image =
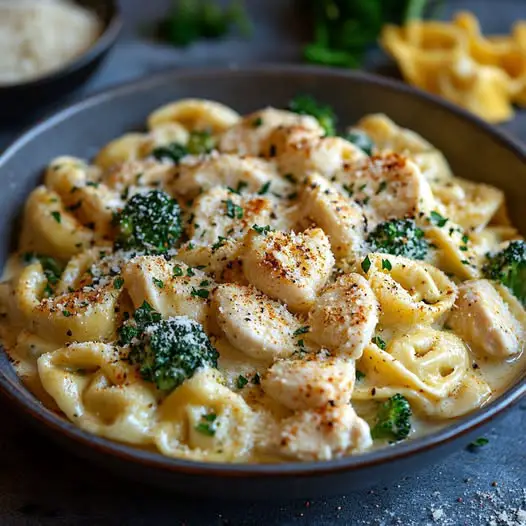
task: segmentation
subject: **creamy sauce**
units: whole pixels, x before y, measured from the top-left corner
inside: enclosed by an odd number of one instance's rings
[[[0,338],[19,376],[41,402],[92,433],[171,456],[196,460],[270,463],[291,460],[323,460],[387,446],[388,440],[371,441],[370,430],[377,422],[380,405],[397,393],[407,398],[413,411],[409,439],[430,433],[487,404],[525,376],[524,336],[526,313],[501,291],[503,309],[520,327],[517,352],[510,358],[507,348],[496,349],[502,356],[486,356],[477,334],[449,325],[463,282],[478,276],[481,257],[464,239],[462,228],[455,226],[455,237],[420,219],[424,235],[441,239],[444,246],[433,248],[426,262],[370,251],[365,260],[363,239],[353,248],[353,213],[375,225],[382,213],[405,217],[413,193],[422,193],[415,207],[434,197],[418,168],[392,152],[371,159],[341,138],[321,138],[317,122],[311,118],[268,109],[242,119],[229,109],[213,107],[213,119],[202,107],[193,120],[210,118],[214,129],[226,130],[220,142],[229,155],[216,152],[207,157],[192,157],[176,166],[156,160],[149,153],[163,134],[176,133],[186,141],[189,132],[179,124],[160,133],[136,134],[114,141],[100,152],[94,166],[65,156],[51,163],[44,184],[28,197],[19,254],[13,254],[6,263],[0,288]],[[182,328],[198,323],[219,355],[217,368],[202,366],[170,393],[160,390],[141,368],[129,361],[130,346],[117,344],[117,330],[145,302],[165,320],[177,317]],[[136,255],[134,251],[112,250],[112,217],[134,193],[160,187],[180,200],[188,242],[164,256]],[[286,149],[288,136],[275,139],[286,151],[253,158],[235,154],[265,147],[268,133],[288,133],[280,122],[300,128],[310,147]],[[22,253],[31,251],[57,258],[68,264],[60,277],[49,278],[40,265],[23,261]],[[302,187],[297,167],[304,171],[333,169]],[[356,195],[349,185],[353,155],[358,155]],[[403,146],[407,130],[392,128]],[[484,252],[506,240],[484,241]],[[420,137],[411,135],[421,149],[431,148]],[[500,310],[497,332],[507,323]],[[460,268],[461,277],[446,274]],[[470,269],[458,260],[467,257]],[[308,204],[311,215],[301,216]],[[273,125],[265,132],[265,118]],[[185,108],[186,126],[191,112]],[[163,119],[163,108],[154,114]]]

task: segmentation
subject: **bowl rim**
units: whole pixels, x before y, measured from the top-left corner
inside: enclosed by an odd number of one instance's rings
[[[156,452],[142,449],[95,435],[83,430],[44,406],[19,380],[11,380],[4,367],[0,366],[0,390],[15,405],[36,422],[74,442],[104,455],[110,455],[122,461],[138,463],[153,469],[191,475],[202,475],[216,477],[270,477],[275,476],[304,477],[353,471],[376,466],[425,452],[472,433],[512,406],[526,394],[526,375],[519,378],[515,384],[497,398],[473,413],[459,418],[438,431],[394,446],[328,461],[289,462],[266,464],[243,464],[220,462],[207,462],[168,457]],[[507,134],[452,103],[398,81],[368,73],[312,66],[273,64],[264,64],[256,66],[172,70],[118,85],[98,92],[67,106],[42,122],[22,133],[0,156],[0,168],[27,143],[55,125],[84,110],[110,99],[138,91],[142,92],[158,85],[177,81],[185,78],[204,79],[226,76],[233,77],[256,75],[332,76],[346,78],[351,82],[379,85],[389,91],[402,92],[454,114],[482,131],[526,164],[526,146]]]
[[[82,53],[62,66],[45,74],[26,81],[6,84],[0,84],[0,97],[4,94],[15,91],[42,87],[71,75],[78,71],[83,69],[106,51],[113,46],[119,35],[123,25],[123,21],[121,11],[118,0],[104,0],[112,11],[109,19],[105,25],[103,31],[91,45]],[[97,15],[97,18],[101,21],[101,17]]]

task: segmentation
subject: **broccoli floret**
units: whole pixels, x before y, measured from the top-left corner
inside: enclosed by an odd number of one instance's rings
[[[353,144],[361,149],[365,153],[370,156],[372,155],[374,147],[374,143],[368,134],[357,128],[353,128],[344,134],[342,137]]]
[[[189,153],[187,149],[184,145],[174,142],[155,148],[151,153],[151,154],[156,160],[161,161],[167,160],[171,161],[175,164],[178,164],[181,159]]]
[[[139,371],[144,380],[152,382],[161,390],[170,391],[181,385],[185,379],[191,378],[199,368],[207,366],[212,367],[217,367],[218,353],[211,344],[201,325],[197,322],[185,316],[178,316],[163,320],[159,319],[160,315],[156,313],[155,321],[149,321],[142,325],[137,321],[137,333],[134,337],[129,355],[130,362],[139,366]],[[152,310],[148,310],[148,315],[151,319]]]
[[[169,249],[174,247],[181,234],[182,230],[179,204],[167,194],[158,190],[153,190],[143,194],[136,194],[128,201],[123,209],[114,218],[113,223],[116,228],[115,248],[129,250],[139,250],[151,253],[162,253]]]
[[[195,131],[190,134],[186,148],[189,154],[196,155],[208,153],[215,148],[215,140],[209,131]]]
[[[181,159],[187,155],[196,155],[208,153],[214,149],[216,144],[213,136],[207,131],[195,131],[190,133],[187,145],[186,146],[176,142],[169,143],[165,145],[155,148],[151,153],[154,158],[160,161],[169,160],[175,164],[179,163]]]
[[[498,281],[510,289],[524,307],[526,304],[526,242],[523,240],[514,240],[509,243],[506,248],[494,254],[488,254],[486,263],[483,267],[483,273],[489,279]]]
[[[397,393],[381,405],[378,412],[375,426],[371,429],[371,434],[374,439],[386,439],[398,441],[407,438],[411,430],[411,419],[412,413],[410,405],[407,399],[402,395]]]
[[[293,112],[305,115],[310,115],[316,118],[323,129],[324,129],[327,136],[335,135],[336,116],[333,110],[330,106],[318,103],[314,98],[308,95],[298,95],[289,102],[288,109]]]
[[[425,238],[423,230],[417,227],[415,222],[410,219],[396,219],[380,223],[368,237],[368,243],[372,251],[407,257],[412,259],[421,260],[425,259],[429,248],[429,244]]]

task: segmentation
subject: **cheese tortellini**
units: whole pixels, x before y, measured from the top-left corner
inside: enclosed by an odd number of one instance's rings
[[[178,458],[215,462],[321,461],[359,453],[420,433],[481,407],[515,380],[525,364],[526,311],[519,290],[488,271],[489,257],[511,244],[514,258],[521,258],[522,240],[507,218],[501,190],[455,176],[442,153],[424,138],[380,114],[365,116],[342,136],[333,135],[321,116],[268,107],[243,116],[219,102],[186,98],[158,108],[147,118],[147,131],[124,134],[100,149],[92,162],[66,155],[52,160],[41,184],[26,199],[18,250],[7,263],[0,289],[0,338],[25,384],[48,406],[88,432]],[[382,420],[382,408],[396,399],[406,404],[403,437]]]

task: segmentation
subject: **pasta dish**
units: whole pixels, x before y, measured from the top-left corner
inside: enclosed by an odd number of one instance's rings
[[[32,191],[25,204],[17,251],[8,260],[0,288],[0,339],[20,377],[41,402],[90,433],[173,457],[205,461],[264,462],[327,460],[384,446],[425,434],[483,406],[517,381],[525,370],[526,245],[507,217],[503,192],[491,186],[455,177],[442,153],[420,136],[380,114],[366,115],[355,125],[337,132],[332,109],[303,94],[292,100],[287,110],[269,107],[244,116],[218,102],[189,98],[168,104],[149,114],[146,133],[128,133],[104,146],[92,161],[65,156],[50,161],[42,184]]]

